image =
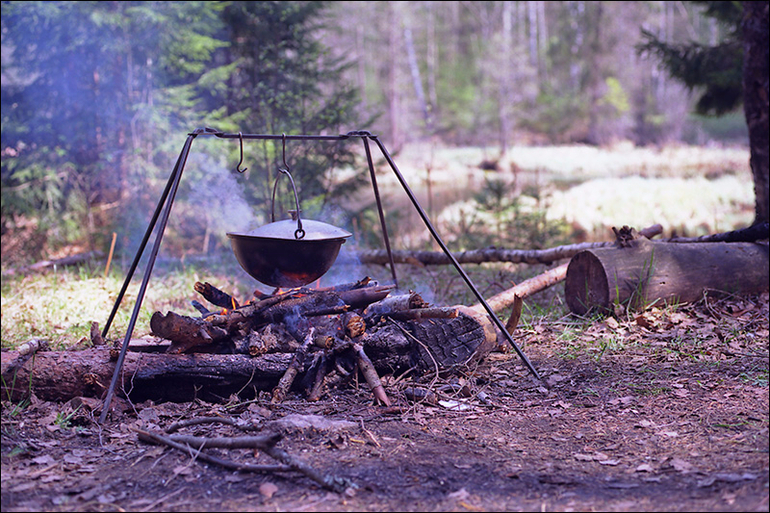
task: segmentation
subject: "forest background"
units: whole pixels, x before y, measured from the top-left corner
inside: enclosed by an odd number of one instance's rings
[[[105,250],[113,233],[121,235],[115,251],[131,258],[189,131],[205,126],[228,132],[279,134],[343,134],[360,128],[377,134],[394,155],[416,144],[426,152],[439,148],[482,147],[492,169],[512,147],[562,145],[605,147],[622,144],[657,148],[673,144],[748,146],[746,120],[735,97],[731,108],[701,104],[702,115],[694,114],[699,97],[641,48],[657,39],[675,45],[693,41],[714,46],[734,39],[736,25],[722,23],[713,11],[717,4],[740,14],[740,2],[607,2],[571,1],[405,2],[2,2],[2,264],[4,268],[74,251]],[[228,245],[224,232],[252,228],[268,220],[271,193],[283,152],[273,141],[250,142],[245,147],[247,173],[240,175],[234,169],[239,157],[237,143],[200,137],[191,156],[162,249],[172,255],[215,252]],[[358,234],[376,233],[377,221],[364,160],[349,144],[290,143],[287,154],[306,216],[355,227]],[[536,246],[575,239],[574,226],[546,222],[536,215],[523,240]],[[503,212],[525,191],[504,189],[490,180],[482,206]],[[502,241],[457,237],[453,249]],[[729,79],[742,70],[740,60],[716,70]],[[540,232],[537,244],[529,234]],[[366,234],[356,240],[366,246]],[[413,247],[426,247],[422,238]]]

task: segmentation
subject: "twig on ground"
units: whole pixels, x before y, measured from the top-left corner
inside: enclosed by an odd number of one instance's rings
[[[171,425],[166,429],[166,433],[172,433],[182,428],[195,425],[218,422],[232,426],[239,427],[237,422],[231,419],[220,417],[199,417],[182,420]]]
[[[207,462],[219,465],[230,470],[254,472],[284,472],[292,470],[292,467],[285,464],[281,465],[256,465],[243,463],[239,463],[223,459],[203,453],[201,450],[204,446],[209,447],[217,447],[205,438],[201,438],[197,448],[199,452],[197,454],[192,452],[193,444],[186,445],[179,442],[179,439],[192,438],[200,438],[198,437],[185,437],[177,435],[166,436],[143,430],[135,429],[140,440],[149,443],[153,443],[161,445],[166,445],[175,449],[194,455],[199,459]],[[257,446],[253,444],[242,446],[252,448]]]
[[[146,442],[164,444],[182,451],[189,452],[192,447],[201,451],[198,458],[233,470],[257,472],[273,472],[293,470],[300,472],[323,487],[337,493],[344,493],[350,489],[356,488],[356,485],[347,479],[324,474],[320,472],[275,445],[281,439],[281,435],[277,433],[267,435],[233,438],[212,438],[181,435],[174,435],[166,436],[139,429],[135,429],[140,439]],[[256,448],[273,458],[279,461],[284,465],[252,465],[234,462],[209,455],[202,452],[203,447],[210,448]]]

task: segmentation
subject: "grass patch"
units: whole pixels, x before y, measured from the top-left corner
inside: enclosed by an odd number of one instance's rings
[[[4,278],[2,284],[2,349],[12,349],[32,338],[47,340],[52,350],[66,349],[75,345],[90,344],[91,322],[98,322],[101,331],[106,322],[127,275],[118,269],[104,277],[102,268],[83,266],[79,268],[58,269],[54,272]],[[204,263],[164,268],[160,265],[150,279],[134,330],[133,337],[139,337],[149,334],[150,318],[155,311],[175,311],[181,314],[197,314],[189,302],[199,296],[193,289],[195,281],[207,281],[224,290],[231,290],[244,297],[243,286],[236,283],[227,270],[221,269],[219,274],[212,274]],[[110,339],[124,337],[138,295],[143,271],[137,270],[117,312],[108,335]]]

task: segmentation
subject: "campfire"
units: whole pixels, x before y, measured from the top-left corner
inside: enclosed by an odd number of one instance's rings
[[[105,337],[152,232],[158,222],[158,231],[106,396],[100,422],[104,422],[119,379],[139,311],[187,158],[194,139],[199,136],[213,136],[223,139],[239,139],[241,147],[241,161],[235,169],[242,174],[243,139],[282,140],[283,165],[278,176],[288,176],[296,209],[290,211],[292,219],[275,221],[275,198],[278,180],[274,184],[271,209],[272,222],[246,233],[227,233],[239,264],[260,283],[280,287],[294,287],[290,291],[260,298],[243,306],[207,283],[195,287],[209,291],[203,295],[212,304],[226,310],[214,314],[200,304],[201,317],[195,318],[172,313],[154,315],[150,325],[154,333],[171,341],[170,351],[180,353],[195,351],[242,353],[255,357],[280,347],[293,349],[291,363],[273,393],[273,399],[279,401],[289,392],[299,374],[303,374],[309,398],[319,397],[328,382],[350,379],[362,372],[378,401],[387,405],[389,401],[379,380],[379,374],[402,372],[432,368],[439,373],[484,355],[497,345],[497,333],[501,334],[516,351],[534,375],[539,375],[441,239],[382,143],[368,131],[354,131],[337,136],[282,135],[226,133],[208,127],[196,129],[189,134],[101,335]],[[341,141],[359,137],[364,146],[385,246],[388,252],[394,287],[382,287],[366,278],[355,283],[318,291],[302,288],[327,272],[337,257],[341,246],[351,234],[343,229],[321,222],[302,218],[297,190],[286,160],[287,139]],[[468,307],[432,308],[412,293],[388,297],[399,287],[370,148],[369,141],[376,144],[431,234],[478,300],[486,315]]]
[[[233,297],[208,283],[196,283],[194,289],[216,309],[210,310],[198,301],[192,303],[200,313],[199,318],[172,313],[155,312],[151,319],[151,330],[154,335],[170,341],[166,352],[171,354],[194,353],[238,354],[256,358],[273,353],[291,353],[292,357],[287,369],[271,393],[273,402],[281,402],[292,389],[300,390],[309,401],[319,400],[327,390],[363,376],[378,404],[391,405],[380,379],[381,375],[421,374],[429,371],[444,373],[478,360],[497,346],[496,333],[488,319],[471,308],[460,306],[443,307],[431,306],[416,292],[398,293],[393,286],[382,286],[367,277],[357,282],[322,288],[298,287],[268,295],[257,292],[252,300],[242,305]]]

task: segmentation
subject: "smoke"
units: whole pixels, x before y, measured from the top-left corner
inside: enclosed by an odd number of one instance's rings
[[[225,240],[226,232],[246,232],[256,227],[257,220],[253,209],[244,197],[243,185],[232,172],[216,162],[214,158],[206,154],[192,154],[189,162],[197,168],[188,178],[194,181],[189,190],[187,201],[205,218],[206,230],[217,236],[221,240]]]

